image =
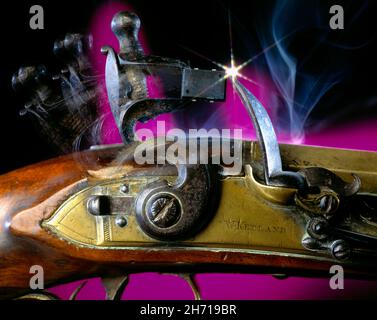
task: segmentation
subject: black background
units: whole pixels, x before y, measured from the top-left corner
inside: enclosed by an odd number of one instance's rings
[[[52,51],[53,41],[68,32],[86,32],[90,20],[96,8],[106,2],[98,0],[30,1],[13,0],[1,3],[3,7],[0,23],[2,50],[2,56],[0,60],[0,94],[1,100],[0,127],[1,147],[0,172],[4,172],[54,156],[54,152],[39,136],[28,117],[20,117],[18,113],[25,102],[11,89],[11,76],[22,65],[41,63],[54,67],[57,63]],[[132,5],[142,21],[151,51],[158,55],[178,58],[185,61],[189,60],[192,66],[207,68],[214,67],[206,61],[185,50],[183,46],[192,48],[219,62],[227,64],[229,60],[228,10],[230,10],[233,23],[234,43],[235,51],[240,60],[248,58],[251,50],[255,53],[260,50],[256,32],[256,22],[263,20],[273,6],[274,1],[230,1],[220,0],[161,1],[131,0],[127,2]],[[347,54],[348,62],[353,68],[352,74],[348,75],[344,82],[336,87],[323,98],[311,116],[314,122],[321,121],[329,115],[328,103],[335,103],[339,110],[345,105],[356,105],[361,101],[369,100],[376,96],[377,82],[376,78],[377,64],[377,55],[375,34],[377,21],[375,10],[376,1],[370,1],[362,14],[361,23],[355,28],[347,29],[347,15],[356,12],[362,1],[323,1],[319,1],[322,13],[328,16],[328,8],[333,4],[342,4],[346,9],[346,30],[342,31],[351,37],[360,34],[368,39],[360,49]],[[45,15],[45,30],[31,30],[29,26],[29,8],[35,4],[43,5]],[[336,61],[343,53],[334,48],[334,52],[317,52],[310,67],[314,69],[331,61]],[[368,103],[367,107],[357,108],[345,118],[338,121],[349,121],[359,117],[370,117],[375,115],[377,109],[375,103]],[[308,34],[299,34],[291,49],[298,55],[306,54],[305,48]],[[332,36],[336,39],[340,34],[334,32]]]

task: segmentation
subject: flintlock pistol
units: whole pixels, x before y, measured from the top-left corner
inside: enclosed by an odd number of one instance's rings
[[[190,164],[189,139],[181,147],[188,151],[184,157],[164,164],[157,162],[141,164],[136,160],[141,148],[155,155],[158,148],[168,149],[174,142],[135,141],[135,124],[161,114],[189,107],[193,99],[216,101],[225,100],[225,77],[222,71],[192,69],[180,60],[144,55],[137,36],[141,20],[131,12],[120,12],[112,20],[112,29],[120,41],[120,53],[109,47],[102,48],[107,55],[106,84],[111,110],[123,140],[124,144],[95,146],[85,151],[62,156],[23,168],[0,176],[0,296],[4,298],[39,298],[29,287],[30,265],[43,265],[46,287],[82,278],[103,277],[108,299],[119,298],[129,273],[147,271],[171,272],[188,275],[198,272],[237,272],[321,276],[326,275],[333,264],[342,265],[349,277],[375,277],[377,262],[377,153],[329,148],[279,144],[269,117],[261,103],[237,79],[234,83],[236,91],[248,112],[257,134],[256,141],[225,140],[233,153],[240,149],[241,170],[236,172],[226,163],[217,160],[224,141],[209,139],[208,164]],[[157,78],[163,84],[157,98],[148,92],[147,77]],[[192,278],[185,276],[197,293]]]

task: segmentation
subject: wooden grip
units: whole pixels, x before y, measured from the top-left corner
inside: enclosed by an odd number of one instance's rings
[[[32,210],[39,207],[54,194],[76,183],[84,178],[85,174],[70,155],[28,167],[0,176],[0,274],[0,297],[11,296],[28,289],[31,276],[29,268],[33,265],[42,265],[45,275],[46,283],[53,282],[59,278],[72,276],[81,269],[70,261],[63,253],[53,249],[31,238],[25,238],[16,231],[13,224],[17,219],[17,215],[25,211]],[[30,219],[23,222],[23,228],[26,228],[36,235],[40,232],[40,227],[36,218],[30,215]],[[43,208],[36,216],[42,218],[48,208]]]

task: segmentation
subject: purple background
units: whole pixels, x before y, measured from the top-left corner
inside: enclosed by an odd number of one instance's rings
[[[202,299],[333,299],[370,298],[377,297],[377,281],[347,280],[346,274],[345,290],[331,290],[329,286],[329,278],[318,279],[291,277],[284,280],[278,280],[269,275],[233,274],[197,274],[195,278],[200,288]],[[377,121],[372,119],[356,123],[331,128],[314,133],[308,133],[298,140],[293,140],[283,132],[277,132],[280,142],[377,151]],[[129,283],[122,297],[124,299],[194,299],[190,288],[184,280],[174,275],[162,275],[154,273],[131,274]],[[228,99],[225,103],[214,106],[213,115],[208,119],[188,119],[185,124],[189,127],[207,127],[242,128],[244,138],[249,139],[255,137],[247,114],[239,99],[235,97],[230,81],[228,81],[227,94]],[[112,2],[98,9],[89,28],[94,37],[93,64],[99,73],[104,73],[105,57],[99,54],[102,45],[111,45],[118,50],[118,43],[110,29],[110,22],[114,14],[121,10],[133,10],[123,3]],[[242,81],[257,97],[265,106],[269,105],[274,93],[265,76],[257,72],[250,66],[241,72],[260,84],[256,85],[246,81]],[[104,299],[105,295],[100,279],[96,278],[89,281],[79,294],[77,299]],[[112,117],[107,117],[103,139],[107,143],[119,142],[119,138]],[[66,300],[81,281],[55,287],[51,291]],[[166,120],[168,128],[174,126],[174,119],[167,115],[157,118],[161,120]],[[145,36],[141,30],[141,41],[147,54],[149,52]],[[109,106],[103,96],[103,113],[109,113]],[[146,125],[150,128],[155,128],[155,121],[151,121]],[[274,110],[268,110],[273,122],[275,118]]]

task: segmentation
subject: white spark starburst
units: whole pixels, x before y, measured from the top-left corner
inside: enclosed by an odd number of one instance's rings
[[[266,47],[261,51],[240,64],[237,64],[234,57],[233,48],[233,40],[231,22],[230,11],[228,16],[229,22],[229,40],[230,56],[230,60],[228,65],[224,65],[205,56],[189,48],[182,46],[186,50],[208,61],[218,67],[223,69],[225,72],[225,76],[217,80],[211,87],[215,85],[219,82],[223,81],[229,78],[232,82],[234,90],[235,85],[235,81],[240,78],[260,87],[264,87],[262,85],[245,75],[243,69],[249,65],[257,59],[268,51],[277,46],[280,42],[285,40],[285,39],[292,34],[288,34],[270,45]],[[235,90],[232,91],[235,93]]]
[[[239,72],[241,68],[239,67],[241,66],[236,66],[234,63],[234,61],[231,61],[231,65],[229,67],[225,66],[223,66],[221,67],[225,70],[225,74],[227,78],[232,78],[232,81],[235,81],[236,78],[242,75]]]

